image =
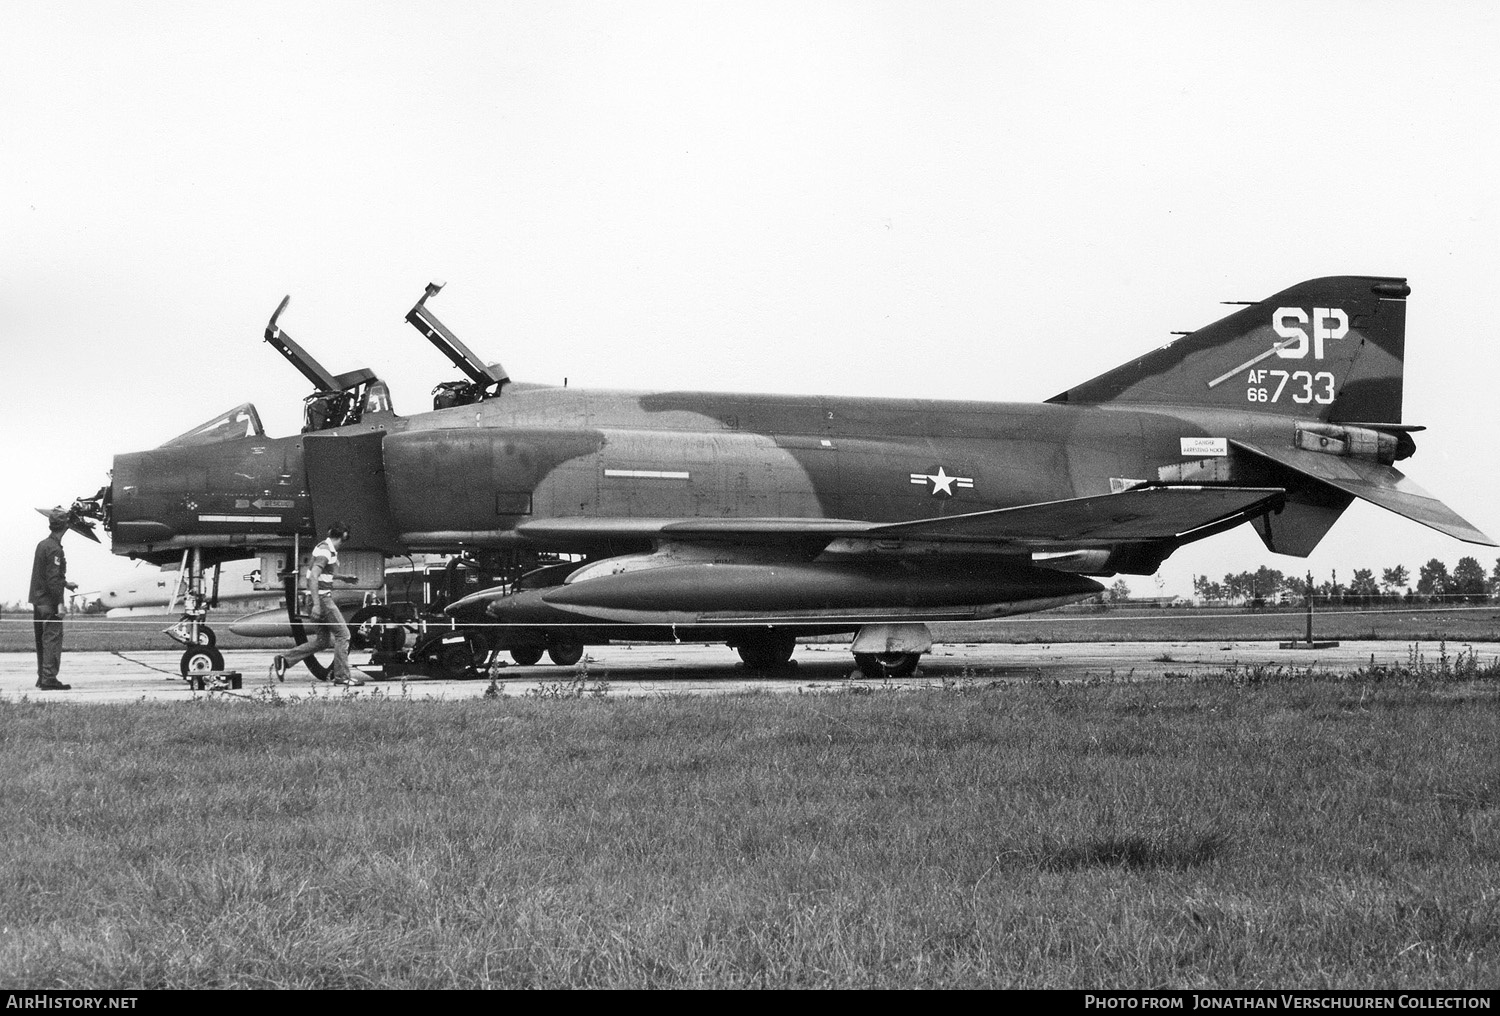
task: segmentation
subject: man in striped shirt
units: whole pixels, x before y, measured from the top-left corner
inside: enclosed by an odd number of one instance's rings
[[[342,523],[336,523],[328,529],[328,536],[314,548],[304,587],[312,602],[310,619],[316,627],[316,638],[274,658],[272,666],[279,681],[283,678],[286,669],[331,646],[335,653],[330,671],[334,684],[363,685],[365,680],[350,668],[348,661],[349,633],[347,625],[333,597],[334,580],[352,583],[357,581],[357,576],[337,574],[339,547],[349,535],[349,529]]]

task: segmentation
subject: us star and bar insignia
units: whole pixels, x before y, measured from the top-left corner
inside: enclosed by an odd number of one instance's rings
[[[929,482],[933,485],[930,493],[935,496],[941,494],[951,497],[955,494],[954,488],[967,489],[974,488],[974,478],[946,474],[944,466],[940,465],[935,473],[910,473],[910,484],[926,486]]]

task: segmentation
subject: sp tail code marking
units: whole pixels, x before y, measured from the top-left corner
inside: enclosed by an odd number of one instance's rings
[[[1307,357],[1310,347],[1315,360],[1325,359],[1325,342],[1344,338],[1349,332],[1349,317],[1343,309],[1314,307],[1311,313],[1296,307],[1279,307],[1271,315],[1272,327],[1281,340],[1269,348],[1206,383],[1211,390],[1242,371],[1246,371],[1273,355],[1286,359],[1301,359]],[[1261,397],[1252,391],[1247,400],[1253,402],[1276,402],[1280,397]],[[1333,378],[1329,373],[1326,403],[1333,401]],[[1256,374],[1265,375],[1266,371],[1250,372],[1250,385],[1261,383],[1255,380]],[[1309,372],[1297,372],[1307,374],[1310,379],[1322,378],[1326,372],[1315,375]],[[1311,395],[1303,401],[1326,402]],[[1311,323],[1311,336],[1302,326]],[[1273,375],[1286,372],[1269,371]]]

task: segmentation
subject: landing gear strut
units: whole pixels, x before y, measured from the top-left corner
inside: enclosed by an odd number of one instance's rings
[[[184,551],[173,601],[181,594],[183,601],[183,613],[178,623],[163,632],[176,641],[188,647],[180,659],[180,673],[185,676],[223,670],[223,656],[215,647],[216,635],[205,621],[209,607],[216,600],[220,565],[214,565],[214,588],[212,596],[205,593],[205,571],[200,547]]]

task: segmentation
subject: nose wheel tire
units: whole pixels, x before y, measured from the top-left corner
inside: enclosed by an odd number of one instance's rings
[[[211,645],[191,647],[182,654],[180,665],[180,672],[184,677],[223,670],[223,655]]]

